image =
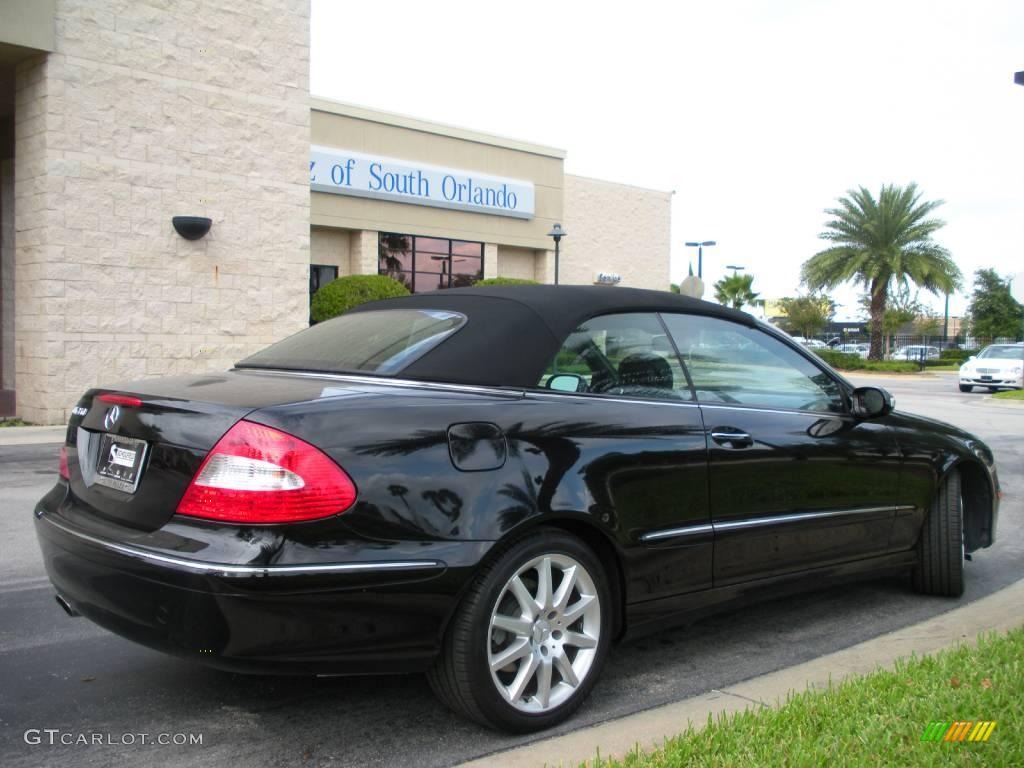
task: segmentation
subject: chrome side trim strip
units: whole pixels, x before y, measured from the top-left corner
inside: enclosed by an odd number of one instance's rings
[[[145,562],[171,566],[194,573],[227,577],[263,577],[283,575],[311,575],[333,573],[354,573],[384,571],[423,570],[444,567],[444,563],[434,560],[386,561],[363,563],[252,566],[204,562],[156,553],[143,549],[106,540],[75,530],[44,515],[38,518],[72,536],[111,551]]]
[[[850,515],[861,515],[887,513],[895,513],[901,511],[913,511],[916,507],[907,505],[894,507],[883,506],[879,507],[868,507],[840,510],[829,510],[786,514],[767,517],[733,520],[708,524],[698,524],[649,532],[642,535],[639,540],[644,543],[674,538],[703,535],[713,532],[753,528],[819,519],[825,519]]]
[[[880,507],[869,507],[839,510],[814,511],[728,521],[712,523],[716,531],[722,531],[763,527],[779,524],[785,524],[810,520],[823,519],[852,515],[863,515],[885,513],[895,514],[896,507],[892,506],[884,506]]]
[[[696,524],[693,525],[676,528],[650,532],[642,535],[640,539],[643,543],[673,538],[680,538],[708,534],[713,532],[714,526],[710,524]]]
[[[266,375],[348,381],[358,383],[385,386],[408,387],[435,390],[500,395],[507,398],[522,399],[526,393],[520,389],[506,389],[481,385],[473,385],[402,379],[387,377],[362,376],[357,374],[337,374],[325,372],[312,372],[262,368],[243,368],[231,368],[232,372]]]
[[[770,408],[753,405],[714,403],[701,402],[699,406],[703,409],[716,410],[734,410],[787,415],[802,415],[810,418],[819,419],[823,417],[829,417],[838,419],[851,418],[851,413],[838,413],[830,411],[817,411],[793,409]]]
[[[613,397],[598,393],[576,393],[562,392],[558,393],[537,389],[539,390],[529,390],[524,393],[527,399],[540,398],[563,400],[568,399],[581,400],[589,402],[607,402],[624,403],[636,405],[681,407],[692,408],[699,408],[698,404],[692,401],[662,400],[650,398],[628,398],[624,396]]]

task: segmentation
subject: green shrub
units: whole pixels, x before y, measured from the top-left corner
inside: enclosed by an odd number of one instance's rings
[[[872,361],[866,360],[855,354],[838,352],[830,350],[815,349],[811,350],[835,369],[844,370],[907,373],[918,371],[920,366],[915,362],[891,361]]]
[[[311,302],[311,314],[314,322],[321,322],[337,316],[357,306],[371,301],[408,295],[409,291],[404,285],[390,277],[383,275],[351,275],[339,278],[324,285],[313,296]]]
[[[504,277],[496,277],[482,279],[474,283],[474,286],[510,285],[528,284],[533,285],[540,284],[536,281],[527,279]]]
[[[977,354],[978,350],[974,349],[944,349],[940,351],[940,359],[946,362],[961,363],[965,362],[970,356]]]
[[[832,350],[816,349],[812,349],[815,353],[833,367],[839,369],[855,369],[865,362],[860,356],[854,353],[845,353]]]

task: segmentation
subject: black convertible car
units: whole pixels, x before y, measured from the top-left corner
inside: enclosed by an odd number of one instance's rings
[[[992,453],[978,438],[945,424],[895,412],[888,392],[853,385],[795,342],[745,314],[665,292],[603,287],[516,286],[449,290],[371,303],[272,345],[223,374],[147,380],[87,392],[72,411],[57,484],[35,507],[35,524],[47,569],[63,608],[145,645],[235,671],[346,674],[426,671],[434,689],[452,709],[488,725],[517,732],[545,728],[569,716],[594,685],[612,642],[742,598],[767,596],[852,577],[909,572],[915,589],[931,595],[961,595],[965,554],[993,544],[999,491]]]

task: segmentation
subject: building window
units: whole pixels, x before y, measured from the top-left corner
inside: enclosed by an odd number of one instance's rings
[[[427,292],[452,287],[466,287],[483,278],[483,243],[390,233],[380,233],[378,274],[389,276],[399,281],[414,293]]]

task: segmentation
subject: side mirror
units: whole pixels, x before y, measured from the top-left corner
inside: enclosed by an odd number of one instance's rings
[[[586,390],[586,383],[582,376],[574,374],[556,374],[549,378],[545,386],[551,390],[567,392],[581,392]]]
[[[976,356],[975,355],[971,355],[970,357],[969,355],[968,361],[975,360],[976,358]]]
[[[867,386],[854,389],[852,393],[852,412],[855,417],[863,419],[877,418],[888,414],[894,409],[895,405],[894,397],[885,389],[877,387]]]

